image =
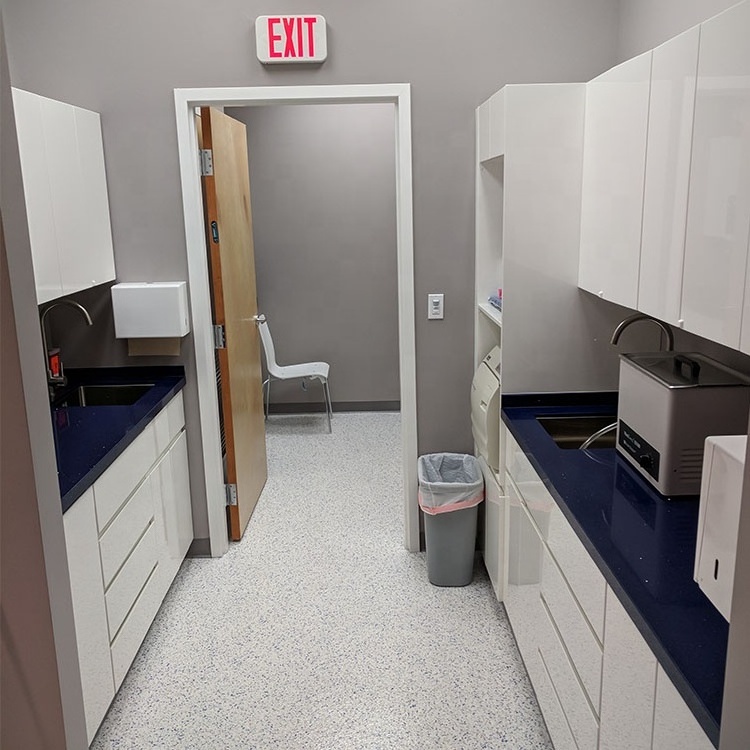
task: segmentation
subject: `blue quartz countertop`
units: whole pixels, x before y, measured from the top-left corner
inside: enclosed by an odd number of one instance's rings
[[[693,581],[699,505],[698,497],[668,499],[656,492],[613,448],[584,451],[559,448],[535,417],[539,416],[616,413],[616,394],[503,395],[503,421],[541,478],[661,664],[713,743],[718,744],[729,625]]]
[[[180,366],[160,367],[136,367],[72,369],[65,371],[69,382],[56,396],[52,406],[52,421],[63,513],[86,491],[133,441],[185,384],[184,368]],[[64,395],[82,385],[154,384],[132,405],[80,406],[55,407],[55,403],[65,402]]]

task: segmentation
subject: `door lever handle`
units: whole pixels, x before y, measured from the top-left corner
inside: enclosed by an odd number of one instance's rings
[[[253,322],[257,324],[264,323],[266,319],[264,314],[257,314],[251,317],[241,319],[242,322]]]

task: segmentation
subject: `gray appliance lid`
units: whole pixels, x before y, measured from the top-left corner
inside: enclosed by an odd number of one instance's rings
[[[669,388],[746,386],[750,385],[750,378],[702,354],[677,352],[659,352],[653,353],[621,354],[621,358]]]

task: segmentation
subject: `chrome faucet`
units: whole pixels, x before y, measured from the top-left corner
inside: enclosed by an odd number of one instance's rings
[[[46,328],[46,321],[49,314],[53,309],[64,304],[79,310],[85,318],[87,325],[91,326],[93,323],[88,311],[79,303],[75,301],[67,299],[61,299],[49,305],[41,312],[40,319],[41,330],[48,384],[51,397],[55,385],[64,385],[67,381],[64,375],[62,363],[59,357],[59,353],[52,353],[48,347]],[[53,366],[53,356],[57,356],[56,366]]]
[[[610,342],[613,346],[617,344],[623,331],[633,323],[643,320],[651,322],[658,326],[666,336],[667,342],[666,351],[674,351],[674,334],[672,328],[667,324],[657,319],[643,313],[636,313],[621,321],[614,330]]]

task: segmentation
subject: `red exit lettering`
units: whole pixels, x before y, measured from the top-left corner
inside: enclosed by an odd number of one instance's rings
[[[315,49],[314,28],[317,21],[317,17],[268,17],[268,35],[269,57],[274,59],[311,58],[315,57]]]

